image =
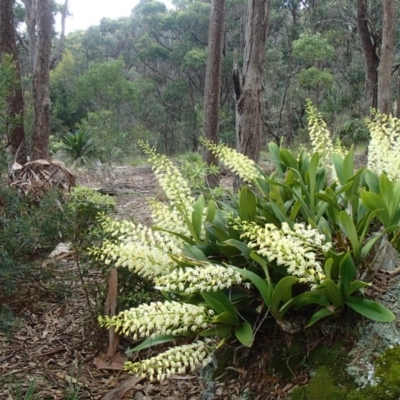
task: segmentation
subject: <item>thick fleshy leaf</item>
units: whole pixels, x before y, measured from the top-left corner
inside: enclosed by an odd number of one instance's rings
[[[253,343],[254,339],[253,331],[251,325],[246,320],[241,327],[235,330],[235,334],[238,340],[244,345],[248,347],[251,347]]]
[[[353,249],[353,254],[357,257],[359,256],[360,252],[360,245],[358,236],[356,228],[352,219],[346,211],[341,211],[339,217],[341,225],[341,226],[344,232],[350,241],[352,245]]]
[[[310,319],[310,320],[306,326],[306,328],[310,327],[311,326],[321,319],[328,317],[335,314],[335,312],[333,312],[327,308],[323,308],[315,313],[313,315]]]
[[[356,280],[358,281],[353,281],[349,286],[346,291],[346,298],[347,298],[354,293],[360,290],[371,286],[371,283],[368,283],[361,281]]]
[[[258,290],[264,302],[269,308],[271,304],[272,294],[273,289],[271,285],[269,284],[259,276],[256,274],[248,270],[242,269],[243,268],[231,267],[235,270],[240,273],[251,281]]]
[[[340,266],[340,284],[341,288],[344,292],[345,293],[353,280],[354,280],[355,277],[357,272],[356,269],[354,262],[349,252],[348,251],[341,261]]]
[[[183,337],[181,336],[165,335],[156,335],[158,336],[151,337],[146,339],[141,343],[132,349],[128,350],[131,352],[135,352],[165,343],[177,340]]]
[[[328,278],[324,280],[320,286],[325,288],[326,292],[325,291],[325,296],[330,300],[335,308],[336,309],[341,309],[343,306],[343,298],[341,290],[339,288],[335,282]]]
[[[361,298],[349,297],[346,301],[346,305],[358,313],[372,320],[382,322],[389,322],[395,320],[395,316],[390,310],[383,306],[373,301]]]
[[[237,318],[234,316],[228,311],[224,311],[224,312],[218,315],[213,318],[213,323],[219,323],[224,325],[235,326],[237,325]]]
[[[234,328],[233,326],[223,325],[218,325],[216,327],[201,331],[199,335],[204,337],[209,336],[218,336],[219,338],[223,338],[227,336],[232,332]]]
[[[207,303],[217,314],[221,314],[227,311],[231,314],[237,323],[239,322],[238,314],[234,306],[228,297],[221,291],[215,292],[202,292],[201,295]]]
[[[239,194],[239,215],[242,221],[254,221],[256,213],[256,198],[253,192],[245,185],[241,190]]]
[[[204,199],[203,195],[200,195],[198,199],[196,201],[193,206],[192,221],[193,229],[195,233],[196,237],[196,239],[200,239],[201,230],[203,222],[204,200]]]
[[[297,278],[293,276],[286,276],[279,281],[275,287],[273,291],[271,300],[271,304],[270,308],[272,313],[275,314],[279,311],[279,306],[293,285],[299,282],[299,278]]]

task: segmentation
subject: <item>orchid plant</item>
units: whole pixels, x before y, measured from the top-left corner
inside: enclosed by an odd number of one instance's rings
[[[230,196],[229,200],[211,199],[207,202],[202,195],[195,199],[177,167],[166,157],[158,154],[145,143],[142,147],[152,161],[155,174],[168,199],[168,203],[151,202],[154,224],[152,228],[125,221],[119,221],[104,217],[100,222],[111,238],[98,247],[91,249],[91,253],[104,263],[127,268],[154,282],[154,286],[163,293],[166,301],[141,305],[112,317],[99,317],[100,324],[142,341],[134,350],[174,341],[177,345],[147,360],[125,363],[125,369],[133,373],[161,380],[172,374],[185,372],[207,364],[215,350],[233,337],[246,346],[252,346],[257,323],[269,314],[285,330],[292,332],[312,325],[321,319],[337,315],[346,307],[366,317],[379,321],[392,321],[395,317],[389,310],[364,296],[364,290],[371,283],[359,280],[360,271],[368,267],[368,257],[379,235],[371,236],[372,228],[377,221],[396,238],[400,217],[399,186],[388,176],[378,176],[385,169],[376,159],[379,155],[379,149],[373,150],[375,170],[362,169],[354,171],[354,151],[345,152],[333,144],[326,126],[318,112],[308,103],[310,133],[314,151],[309,157],[304,151],[296,157],[288,150],[270,144],[271,155],[276,165],[275,173],[268,176],[251,160],[226,146],[203,141],[204,145],[245,182],[238,194]],[[310,319],[299,327],[291,319],[299,310]],[[374,138],[379,137],[379,129],[374,126]],[[380,142],[375,138],[370,144],[377,147]],[[197,339],[188,345],[188,337]],[[390,120],[390,128],[398,125]],[[390,200],[391,193],[397,201]]]

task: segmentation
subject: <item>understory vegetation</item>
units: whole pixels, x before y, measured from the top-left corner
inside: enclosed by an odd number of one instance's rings
[[[104,264],[128,269],[139,276],[153,281],[156,289],[160,290],[165,300],[141,304],[111,317],[99,317],[100,324],[138,340],[144,339],[134,350],[174,341],[175,345],[152,358],[124,364],[127,371],[161,381],[172,374],[181,373],[209,364],[213,353],[225,343],[252,346],[257,332],[265,321],[273,318],[283,331],[294,334],[325,319],[340,320],[340,314],[345,309],[373,320],[387,322],[396,319],[392,312],[365,295],[376,267],[374,263],[377,242],[388,241],[395,249],[399,249],[400,193],[395,151],[399,139],[396,119],[375,114],[367,123],[371,132],[368,167],[354,168],[354,149],[346,150],[337,143],[333,144],[328,130],[319,112],[308,102],[307,109],[312,151],[301,150],[298,155],[271,142],[270,155],[276,170],[271,174],[265,174],[254,162],[226,146],[202,142],[244,182],[238,193],[216,197],[206,193],[194,198],[189,186],[174,163],[142,142],[143,151],[149,155],[156,176],[169,202],[154,201],[151,205],[154,224],[152,228],[107,217],[100,218],[101,227],[111,238],[89,252]]]
[[[89,293],[85,281],[86,273],[92,268],[101,269],[104,279],[112,268],[118,267],[120,284],[117,316],[99,316],[100,326],[114,329],[135,344],[129,353],[152,348],[154,356],[137,361],[128,361],[123,365],[126,371],[157,380],[205,366],[226,347],[258,346],[265,331],[277,328],[293,336],[325,321],[341,325],[342,314],[384,322],[393,321],[396,317],[391,311],[372,299],[369,292],[375,272],[387,263],[377,252],[382,243],[396,251],[400,250],[400,183],[398,172],[399,120],[376,113],[366,121],[371,137],[368,150],[368,165],[356,167],[354,149],[345,147],[338,141],[333,142],[326,124],[316,108],[309,101],[306,106],[311,149],[291,150],[270,142],[268,156],[274,167],[272,172],[263,170],[259,165],[225,145],[218,145],[202,140],[203,145],[216,154],[225,167],[241,178],[241,187],[237,193],[230,193],[221,187],[211,190],[204,186],[204,175],[218,172],[218,168],[209,169],[197,155],[181,157],[174,162],[146,143],[141,141],[142,152],[146,154],[164,194],[150,202],[153,222],[152,227],[114,217],[115,202],[110,198],[85,187],[74,187],[68,195],[55,190],[46,191],[41,199],[22,194],[4,182],[0,198],[2,217],[0,285],[5,294],[17,291],[19,283],[37,277],[37,263],[61,242],[70,242],[75,255],[81,282],[86,289],[87,311],[93,320],[98,316],[104,301],[104,285]],[[12,334],[12,312],[5,302],[2,308],[2,329]],[[312,399],[313,384],[310,388],[294,392],[293,398]],[[375,367],[384,374],[382,363]],[[318,382],[319,374],[312,381]]]

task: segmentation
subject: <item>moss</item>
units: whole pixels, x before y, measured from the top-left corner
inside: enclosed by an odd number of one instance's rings
[[[334,376],[329,368],[325,366],[321,366],[317,371],[313,379],[308,387],[308,398],[317,400],[342,400],[346,399],[346,395],[344,391],[337,386]]]
[[[291,395],[291,400],[343,400],[398,400],[400,397],[400,347],[395,347],[384,352],[375,362],[376,380],[379,383],[375,386],[369,386],[363,389],[356,388],[350,377],[346,372],[345,368],[346,360],[343,352],[337,345],[335,349],[329,350],[323,347],[317,349],[310,354],[309,362],[316,366],[319,365],[314,376],[308,385],[297,388]]]
[[[355,384],[345,371],[345,365],[347,362],[347,349],[342,343],[338,343],[330,348],[324,346],[318,347],[311,351],[307,358],[307,363],[312,366],[317,368],[314,375],[309,384],[298,388],[293,392],[290,398],[292,400],[347,400],[347,394],[350,390],[355,388]]]
[[[375,364],[376,378],[378,385],[371,388],[374,395],[374,399],[400,399],[400,348],[399,346],[386,350],[377,360]]]

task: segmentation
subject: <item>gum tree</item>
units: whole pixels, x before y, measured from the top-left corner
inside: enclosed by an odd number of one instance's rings
[[[263,87],[262,83],[263,77],[263,66],[265,54],[265,48],[271,4],[271,0],[248,0],[247,21],[245,33],[244,58],[243,63],[242,74],[239,80],[239,85],[235,84],[236,98],[236,130],[237,150],[258,163],[261,144],[262,131],[261,110],[261,98]],[[238,66],[234,65],[234,77],[238,78]]]
[[[12,155],[16,158],[16,161],[22,164],[26,161],[25,138],[23,124],[23,101],[22,90],[20,84],[20,70],[17,51],[14,25],[13,4],[13,0],[0,0],[0,62],[4,62],[7,56],[11,56],[11,59],[14,65],[14,82],[11,86],[11,89],[6,99],[7,109],[7,113],[9,117],[11,127],[5,144],[10,146]]]
[[[204,95],[203,116],[203,130],[205,138],[215,143],[218,143],[219,123],[219,116],[221,84],[221,76],[222,54],[224,38],[225,8],[225,0],[212,0],[211,5],[211,10],[209,31],[207,63],[206,70]],[[208,165],[217,165],[218,161],[215,155],[205,148],[204,158]],[[219,179],[218,175],[209,175],[207,178],[210,187],[216,187],[219,183]]]

